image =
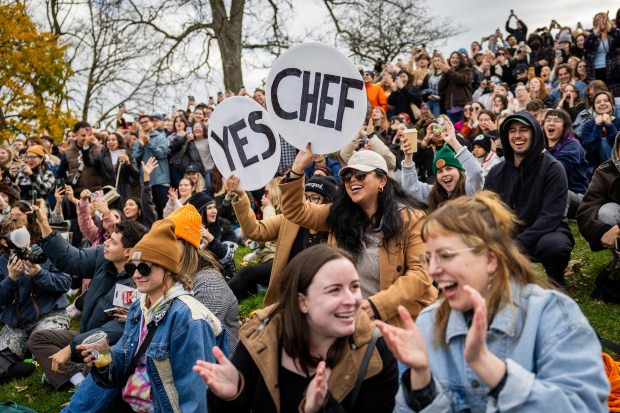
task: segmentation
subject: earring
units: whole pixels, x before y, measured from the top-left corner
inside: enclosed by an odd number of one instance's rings
[[[496,274],[489,274],[490,276],[486,287],[488,292],[491,288]]]
[[[384,189],[384,187],[380,187],[379,189],[379,193],[383,193]]]

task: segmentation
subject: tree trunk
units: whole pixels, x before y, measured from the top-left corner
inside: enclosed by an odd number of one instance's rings
[[[214,30],[217,36],[217,40],[222,60],[222,65],[225,88],[236,94],[243,84],[243,80],[241,60],[242,54],[242,29],[244,5],[244,0],[233,0],[231,4],[230,13],[230,19],[227,15],[225,5],[223,0],[211,0]]]

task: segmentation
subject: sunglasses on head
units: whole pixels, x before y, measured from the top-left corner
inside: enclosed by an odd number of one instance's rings
[[[356,179],[360,181],[365,179],[365,177],[371,172],[367,172],[356,170],[358,171],[352,172],[348,172],[341,178],[346,182],[350,182],[354,175]]]
[[[141,263],[137,265],[131,262],[125,264],[124,268],[127,274],[129,275],[133,275],[135,273],[136,269],[141,275],[142,276],[146,277],[150,275],[152,268],[152,264],[147,263],[145,262],[141,262]]]

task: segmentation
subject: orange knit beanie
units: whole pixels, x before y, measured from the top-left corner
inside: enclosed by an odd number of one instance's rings
[[[175,233],[176,237],[184,240],[193,245],[197,249],[199,249],[201,236],[200,229],[202,223],[202,219],[196,208],[190,204],[186,204],[172,213],[167,218],[175,223]]]

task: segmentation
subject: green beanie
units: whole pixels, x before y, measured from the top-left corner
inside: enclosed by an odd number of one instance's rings
[[[464,168],[460,162],[456,157],[454,152],[449,145],[444,145],[436,154],[433,163],[432,167],[434,176],[436,174],[438,169],[444,168],[446,166],[451,166],[459,169],[464,172],[465,172]]]

